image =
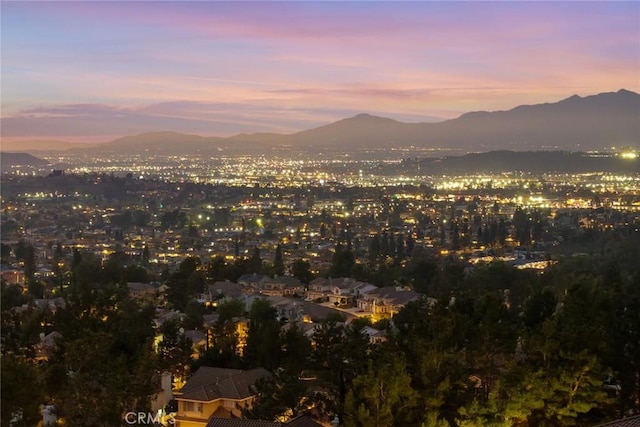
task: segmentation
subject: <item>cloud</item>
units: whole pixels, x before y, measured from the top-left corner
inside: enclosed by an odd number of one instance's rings
[[[207,103],[186,101],[174,101],[154,104],[138,108],[130,108],[99,104],[76,104],[42,107],[25,110],[1,119],[2,138],[56,138],[64,136],[87,136],[94,140],[101,137],[118,136],[153,131],[163,131],[168,130],[205,135],[217,135],[222,136],[245,132],[281,132],[286,133],[308,128],[336,118],[340,111],[306,110],[295,111],[273,105],[260,107],[252,104]]]
[[[225,134],[250,131],[290,131],[304,129],[362,112],[413,120],[432,115],[450,117],[472,110],[509,109],[519,104],[556,101],[574,93],[585,95],[626,87],[638,92],[640,61],[638,15],[640,3],[624,2],[365,2],[161,2],[3,2],[2,97],[2,135],[88,135],[119,134],[167,129],[206,134]]]

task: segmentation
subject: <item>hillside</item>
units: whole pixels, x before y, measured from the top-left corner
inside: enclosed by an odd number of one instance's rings
[[[25,153],[12,153],[2,152],[0,155],[0,166],[3,172],[13,167],[20,166],[34,166],[32,167],[43,166],[49,164],[49,162],[45,160],[35,157],[33,155]]]
[[[518,171],[528,173],[571,173],[575,174],[599,172],[622,173],[640,173],[640,158],[626,159],[613,155],[608,157],[594,156],[581,152],[551,151],[520,152],[510,151],[493,151],[482,153],[472,153],[461,156],[450,156],[441,158],[408,159],[403,161],[402,168],[409,170],[417,170],[422,174],[428,175],[449,174],[480,173],[494,173]]]
[[[129,154],[142,153],[164,155],[194,155],[198,154],[207,155],[216,155],[221,153],[232,154],[261,151],[265,149],[266,145],[260,141],[244,141],[240,143],[229,138],[223,138],[212,136],[208,137],[174,132],[152,132],[119,138],[110,142],[98,144],[91,148],[82,150],[89,151],[93,154]]]

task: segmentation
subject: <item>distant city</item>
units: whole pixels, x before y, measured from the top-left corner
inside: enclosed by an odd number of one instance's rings
[[[543,327],[545,315],[561,316],[554,304],[570,304],[564,275],[584,274],[579,266],[595,257],[609,275],[613,255],[626,248],[637,258],[640,239],[640,158],[631,147],[586,153],[505,151],[436,157],[402,157],[406,153],[382,152],[359,159],[357,153],[223,156],[140,154],[87,157],[66,151],[38,158],[24,154],[4,154],[2,181],[2,261],[3,353],[13,355],[8,368],[31,369],[27,387],[58,379],[42,377],[48,369],[85,358],[114,357],[118,354],[68,353],[61,345],[100,345],[85,334],[97,328],[118,341],[133,333],[140,334],[132,367],[150,357],[154,365],[132,384],[150,399],[144,406],[123,395],[120,412],[105,407],[99,418],[130,424],[197,425],[241,425],[244,418],[260,419],[267,425],[337,425],[348,419],[358,388],[341,401],[340,387],[357,387],[359,375],[387,375],[385,369],[400,369],[397,380],[410,379],[411,360],[386,368],[384,354],[397,346],[410,354],[415,344],[403,343],[412,333],[411,312],[443,321],[453,315],[436,311],[461,304],[478,304],[488,297],[512,330],[503,339],[506,353],[490,356],[500,367],[486,368],[472,360],[459,374],[461,383],[447,391],[472,400],[510,369],[502,358],[524,358],[531,350],[513,342],[530,320],[516,321],[517,315],[540,316],[536,327]],[[593,376],[589,410],[575,413],[576,419],[603,420],[620,415],[613,403],[634,396],[622,392],[624,379],[605,370]],[[71,393],[86,382],[70,375],[67,385],[42,394],[33,388],[28,397],[41,396],[44,420],[53,423],[66,419],[82,425],[85,414]],[[111,329],[132,315],[145,325],[139,332]],[[632,283],[638,276],[634,265],[619,265],[620,283]],[[431,426],[474,416],[443,413],[440,422],[433,407]],[[383,364],[381,372],[369,372],[358,351]],[[236,393],[215,385],[222,381],[237,389],[248,380],[256,385]],[[100,407],[101,392],[81,398]],[[290,387],[293,395],[280,397],[272,387]],[[484,307],[454,316],[484,316]],[[207,384],[207,396],[196,392],[199,383]],[[454,352],[467,352],[470,344],[460,343]],[[86,375],[99,375],[98,366],[88,369]],[[413,340],[425,340],[422,331]],[[490,342],[473,351],[485,351]]]

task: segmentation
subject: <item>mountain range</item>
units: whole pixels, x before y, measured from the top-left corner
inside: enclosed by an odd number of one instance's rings
[[[29,143],[4,143],[3,151],[40,152],[44,151],[69,150],[86,155],[151,153],[162,154],[196,154],[211,155],[291,150],[296,151],[358,151],[375,149],[380,150],[395,148],[440,149],[453,149],[463,152],[473,152],[497,150],[562,150],[577,151],[600,150],[614,146],[625,146],[638,149],[640,144],[640,94],[628,90],[622,90],[583,97],[575,95],[554,103],[519,106],[507,111],[481,112],[466,113],[457,118],[435,123],[404,123],[391,119],[362,114],[323,126],[291,134],[259,133],[222,137],[190,135],[173,132],[156,132],[124,137],[106,143],[81,145],[53,141],[36,145]]]

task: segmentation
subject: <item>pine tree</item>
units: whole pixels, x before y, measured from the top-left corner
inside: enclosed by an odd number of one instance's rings
[[[276,248],[274,259],[273,268],[273,273],[278,276],[282,276],[285,272],[285,268],[282,254],[282,250],[280,244],[278,244]]]

